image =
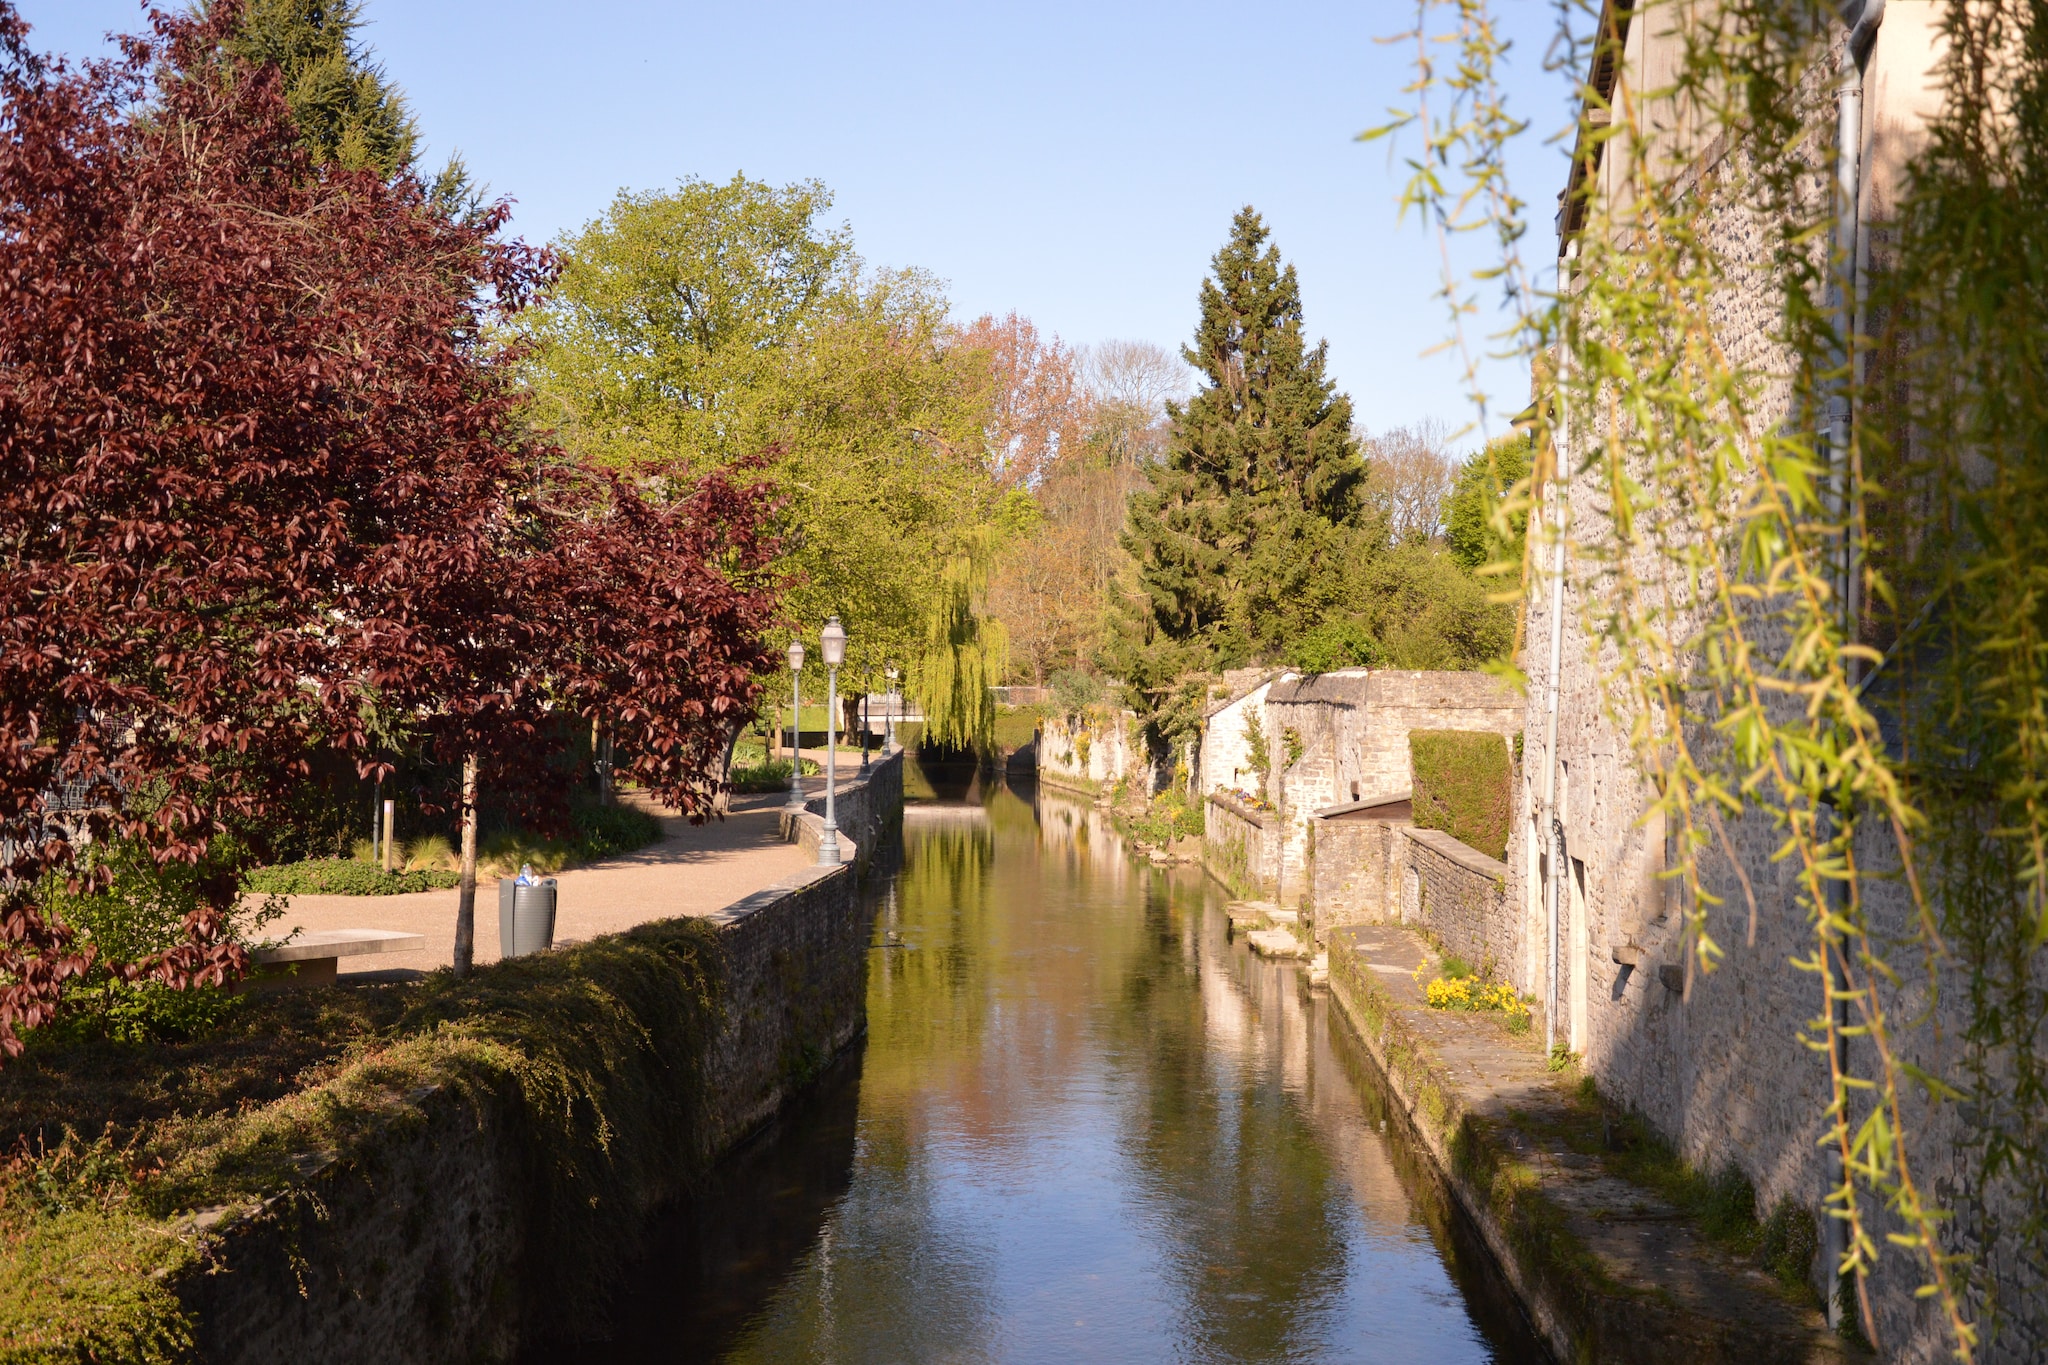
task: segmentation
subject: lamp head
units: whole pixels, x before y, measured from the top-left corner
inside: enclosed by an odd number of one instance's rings
[[[844,662],[846,635],[836,615],[830,617],[821,635],[821,644],[825,663],[830,667],[836,668]]]
[[[804,661],[805,653],[802,641],[793,641],[789,644],[787,657],[790,669],[793,673],[800,672]]]

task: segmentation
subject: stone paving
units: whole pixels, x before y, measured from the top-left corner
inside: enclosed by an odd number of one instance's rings
[[[781,881],[812,862],[803,850],[783,838],[778,821],[786,793],[734,796],[727,819],[697,826],[631,792],[622,797],[661,818],[663,838],[639,850],[558,873],[556,944],[617,932],[650,920],[715,913],[736,901]],[[426,936],[421,950],[341,959],[341,978],[405,978],[451,964],[458,891],[451,889],[393,896],[298,895],[287,898],[287,914],[264,930],[265,938],[279,939],[296,926],[309,932],[348,929],[394,930]],[[479,877],[476,896],[474,961],[482,965],[500,956],[497,878]],[[842,785],[855,777],[860,761],[841,752],[838,772]],[[823,792],[823,776],[804,778],[807,796]],[[822,764],[823,749],[804,753]]]
[[[1561,1333],[1574,1341],[1568,1357],[1653,1360],[1840,1361],[1859,1357],[1827,1329],[1816,1307],[1802,1307],[1762,1270],[1705,1240],[1681,1212],[1654,1192],[1610,1173],[1600,1155],[1573,1149],[1559,1134],[1573,1121],[1569,1087],[1577,1084],[1576,1068],[1552,1074],[1537,1038],[1510,1034],[1495,1015],[1429,1009],[1421,985],[1438,958],[1421,936],[1396,925],[1356,925],[1330,930],[1331,957],[1345,968],[1331,984],[1384,1071],[1395,1053],[1410,1059],[1389,1082],[1415,1118],[1418,1133],[1467,1212],[1489,1233],[1490,1195],[1463,1177],[1488,1163],[1479,1146],[1532,1174],[1543,1200],[1560,1212],[1572,1238],[1596,1259],[1615,1291],[1591,1296],[1544,1284],[1554,1276],[1540,1263],[1503,1266],[1555,1350]],[[1449,1117],[1442,1128],[1426,1119],[1420,1089],[1430,1083],[1447,1092]],[[1486,1235],[1499,1260],[1516,1260],[1529,1242],[1511,1235]]]

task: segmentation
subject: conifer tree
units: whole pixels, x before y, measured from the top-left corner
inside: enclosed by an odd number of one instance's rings
[[[238,34],[225,45],[233,56],[251,63],[273,63],[279,69],[285,100],[301,132],[301,140],[316,165],[335,164],[345,170],[374,169],[387,178],[411,166],[418,142],[417,126],[400,93],[357,41],[362,9],[354,0],[245,0]]]
[[[1279,257],[1261,217],[1248,205],[1235,216],[1230,239],[1213,259],[1211,277],[1202,285],[1196,340],[1182,352],[1207,382],[1186,404],[1168,404],[1174,430],[1164,462],[1150,468],[1150,487],[1133,496],[1123,544],[1134,559],[1134,591],[1103,662],[1156,707],[1182,674],[1276,657],[1288,644],[1343,613],[1352,595],[1346,572],[1380,540],[1364,499],[1365,466],[1351,439],[1351,403],[1326,375],[1326,343],[1306,346],[1297,273]]]
[[[415,169],[420,132],[403,94],[357,38],[363,20],[358,0],[241,0],[234,36],[222,45],[230,57],[252,64],[269,63],[279,70],[284,96],[312,163],[348,171],[371,170],[386,180]],[[444,216],[470,222],[480,220],[486,189],[472,180],[458,152],[428,181],[427,203]]]

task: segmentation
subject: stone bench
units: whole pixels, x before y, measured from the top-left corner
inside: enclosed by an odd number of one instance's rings
[[[257,970],[251,977],[265,984],[294,987],[335,983],[338,976],[338,959],[349,956],[414,951],[425,947],[424,935],[377,929],[346,929],[304,933],[285,943],[252,951],[249,958]]]

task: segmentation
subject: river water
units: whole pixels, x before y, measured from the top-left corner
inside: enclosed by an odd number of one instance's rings
[[[1194,869],[1159,870],[1132,855],[1097,811],[1054,795],[996,789],[977,805],[909,809],[900,871],[878,890],[866,1038],[804,1105],[723,1168],[716,1188],[672,1221],[624,1296],[616,1339],[572,1357],[628,1362],[1303,1361],[1460,1362],[1538,1360],[1528,1330],[1405,1146],[1363,1051],[1324,993],[1309,991],[1296,965],[1265,962],[1229,940],[1221,890]]]

